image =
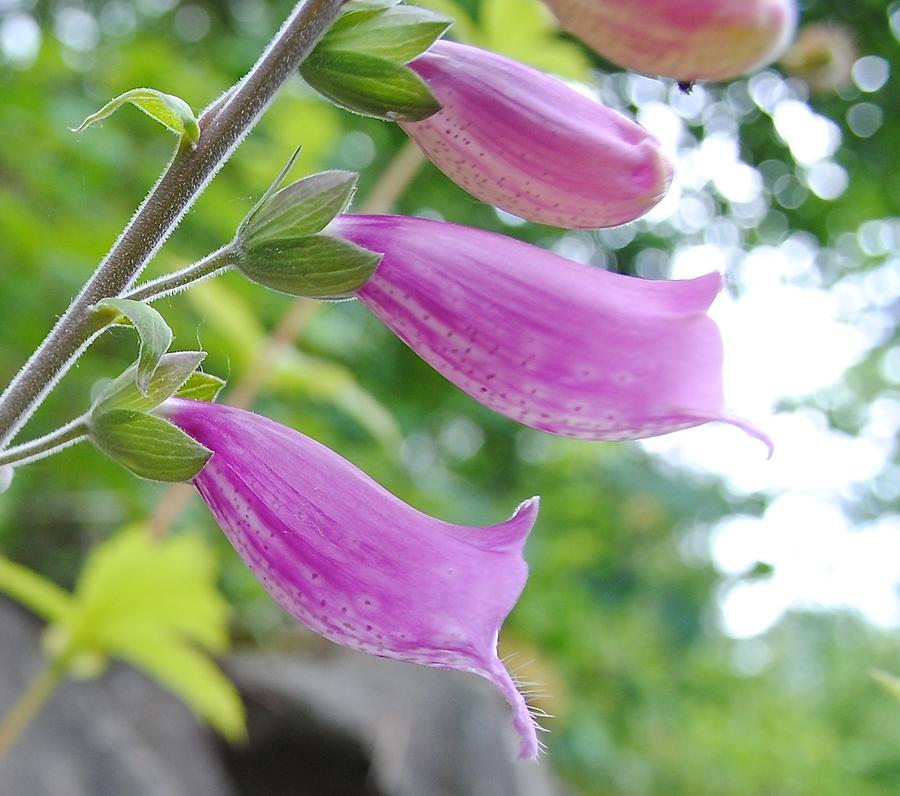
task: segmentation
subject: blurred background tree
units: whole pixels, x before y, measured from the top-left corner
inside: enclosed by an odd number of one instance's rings
[[[418,508],[459,524],[499,521],[532,493],[543,496],[541,517],[527,549],[531,579],[502,639],[504,653],[519,653],[523,678],[543,682],[550,763],[575,791],[587,794],[887,794],[900,790],[900,707],[869,677],[871,668],[900,672],[900,555],[898,431],[900,427],[900,175],[894,157],[900,134],[900,3],[809,0],[803,4],[802,46],[779,69],[683,95],[669,82],[619,72],[555,30],[543,8],[532,0],[430,0],[426,4],[458,20],[452,34],[586,84],[657,134],[679,167],[671,196],[644,221],[592,234],[529,225],[475,201],[412,153],[398,127],[340,112],[296,81],[289,85],[151,265],[152,276],[174,269],[221,245],[298,144],[304,146],[295,176],[327,167],[361,171],[357,208],[395,194],[394,210],[493,229],[602,267],[651,278],[687,277],[720,267],[729,275],[729,293],[718,301],[730,367],[730,400],[776,438],[773,462],[731,428],[704,428],[643,444],[579,443],[516,427],[456,391],[355,303],[293,305],[294,339],[267,349],[265,339],[292,304],[231,274],[157,305],[176,331],[176,347],[207,349],[206,370],[236,381],[255,371],[257,409],[328,444]],[[4,0],[0,6],[0,379],[7,382],[93,269],[166,162],[173,142],[137,111],[125,111],[78,136],[67,130],[116,94],[140,85],[181,95],[197,110],[242,75],[291,6],[282,0],[110,0],[92,3]],[[85,445],[21,470],[0,503],[0,552],[70,587],[91,547],[133,519],[164,514],[175,499],[163,486],[138,481]],[[241,645],[270,647],[303,633],[265,596],[195,500],[175,523],[175,531],[202,534],[218,553],[224,590],[236,608],[233,634]],[[135,351],[127,330],[102,337],[28,427],[34,437],[81,409],[96,386],[128,365]]]

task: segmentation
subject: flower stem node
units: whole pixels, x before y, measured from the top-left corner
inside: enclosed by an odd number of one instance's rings
[[[380,255],[340,238],[321,232],[335,217],[346,209],[353,195],[358,175],[352,172],[330,171],[314,174],[278,190],[282,181],[294,158],[240,225],[235,240],[235,267],[250,280],[282,293],[319,299],[342,299],[352,297],[371,277],[381,259]]]

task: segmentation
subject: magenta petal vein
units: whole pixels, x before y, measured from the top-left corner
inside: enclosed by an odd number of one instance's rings
[[[356,295],[413,350],[459,388],[489,408],[527,426],[570,437],[597,440],[634,439],[658,435],[716,420],[732,422],[767,442],[753,427],[730,416],[725,410],[722,380],[723,349],[719,329],[706,311],[723,284],[717,272],[687,281],[646,280],[612,273],[568,260],[529,244],[486,231],[414,217],[349,215],[336,218],[329,231],[384,256],[374,275]]]
[[[521,552],[539,511],[537,498],[522,503],[510,520],[490,527],[463,527],[436,519],[411,508],[330,449],[292,429],[244,410],[209,403],[172,399],[164,406],[166,417],[214,453],[193,482],[237,552],[277,602],[307,627],[340,645],[383,657],[476,673],[494,684],[512,707],[522,757],[537,756],[536,727],[524,699],[496,654],[499,629],[524,588],[528,569]]]
[[[560,81],[523,64],[477,48],[441,40],[410,65],[426,82],[443,109],[424,121],[400,125],[439,169],[465,190],[480,200],[531,221],[567,228],[609,227],[632,221],[649,211],[667,192],[673,173],[654,136],[621,114],[586,97]]]

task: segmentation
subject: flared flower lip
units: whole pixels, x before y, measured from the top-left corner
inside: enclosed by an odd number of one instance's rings
[[[380,266],[357,296],[410,347],[458,387],[484,405],[520,423],[555,434],[594,440],[640,439],[719,420],[737,426],[771,447],[771,441],[758,428],[726,411],[722,391],[722,343],[717,325],[705,313],[723,284],[718,272],[685,281],[647,280],[615,274],[568,260],[529,244],[486,231],[420,218],[363,215],[337,217],[330,232],[384,255]]]
[[[221,405],[174,399],[163,405],[165,416],[214,453],[193,482],[231,543],[273,598],[299,621],[334,642],[370,654],[441,668],[453,668],[478,674],[493,683],[513,709],[513,723],[520,739],[520,757],[536,757],[540,747],[529,707],[496,653],[499,629],[522,592],[528,572],[521,552],[538,513],[538,498],[523,501],[509,520],[489,527],[464,527],[438,520],[408,506],[333,451],[302,434],[251,412]]]

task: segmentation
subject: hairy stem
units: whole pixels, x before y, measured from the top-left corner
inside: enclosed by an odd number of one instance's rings
[[[90,336],[91,306],[102,299],[121,295],[130,285],[243,138],[252,128],[286,79],[293,74],[337,16],[344,0],[302,0],[248,74],[222,98],[207,109],[200,118],[201,136],[195,149],[181,145],[162,176],[98,268],[46,338],[0,397],[0,449],[9,442],[84,348]]]
[[[232,266],[234,262],[234,251],[230,243],[204,258],[180,270],[145,283],[126,293],[121,297],[132,300],[149,302],[177,293],[194,283],[223,272]]]
[[[85,439],[87,431],[87,419],[85,415],[74,420],[62,427],[44,436],[20,445],[8,448],[0,453],[0,466],[13,464],[19,466],[39,460],[55,454]]]

